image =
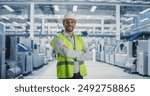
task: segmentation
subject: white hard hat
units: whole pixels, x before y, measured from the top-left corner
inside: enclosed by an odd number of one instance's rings
[[[67,12],[64,16],[63,20],[68,19],[72,19],[76,20],[76,16],[75,13],[74,13],[70,11],[71,12]]]

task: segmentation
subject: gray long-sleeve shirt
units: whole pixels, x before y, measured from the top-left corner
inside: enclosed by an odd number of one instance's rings
[[[55,47],[56,49],[59,53],[60,54],[63,56],[71,58],[75,58],[79,59],[79,58],[83,57],[84,52],[82,51],[75,50],[71,50],[65,47],[64,44],[64,43],[60,38],[56,37],[55,38],[55,43],[56,41]],[[78,61],[74,61],[74,73],[78,73],[80,70]],[[71,42],[74,48],[74,40],[73,36],[68,36],[70,35],[65,32],[62,33],[71,41]],[[83,47],[85,52],[87,51],[87,45],[86,47],[85,43],[83,43]]]

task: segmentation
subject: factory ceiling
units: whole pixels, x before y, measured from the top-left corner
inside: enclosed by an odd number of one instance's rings
[[[64,14],[68,11],[74,11],[77,15],[77,25],[76,30],[77,32],[82,31],[86,31],[91,32],[94,30],[98,32],[109,32],[116,32],[116,5],[120,5],[120,16],[121,32],[126,29],[128,31],[131,29],[129,25],[131,25],[133,21],[133,18],[140,14],[140,12],[144,11],[145,10],[150,9],[150,0],[0,0],[0,23],[5,25],[8,32],[10,31],[25,32],[25,31],[30,29],[31,19],[31,4],[34,4],[34,30],[38,32],[42,31],[43,23],[44,25],[45,32],[49,30],[54,33],[58,31],[63,30],[62,19]],[[101,23],[104,21],[104,24]]]

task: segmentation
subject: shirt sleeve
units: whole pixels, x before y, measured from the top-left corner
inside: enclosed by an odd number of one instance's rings
[[[84,42],[84,39],[83,41],[83,51],[86,52],[84,53],[89,52],[87,44]]]
[[[78,55],[77,60],[92,60],[92,53],[88,50],[88,46],[87,45],[84,41],[83,39],[83,51],[81,55]]]
[[[74,58],[80,57],[83,53],[82,51],[75,50],[71,50],[65,47],[64,44],[64,42],[59,38],[58,37],[54,38],[55,40],[55,47],[59,54],[60,54],[65,57]]]

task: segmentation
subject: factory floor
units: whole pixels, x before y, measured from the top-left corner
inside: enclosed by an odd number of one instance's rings
[[[130,74],[126,72],[124,72],[124,69],[118,67],[102,62],[101,62],[85,61],[85,63],[87,67],[88,75],[83,79],[150,79],[150,77],[144,76],[137,74]],[[50,61],[48,65],[45,65],[40,68],[36,70],[35,70],[31,73],[26,76],[24,76],[24,79],[57,79],[56,74],[56,61],[52,61],[51,63]]]

